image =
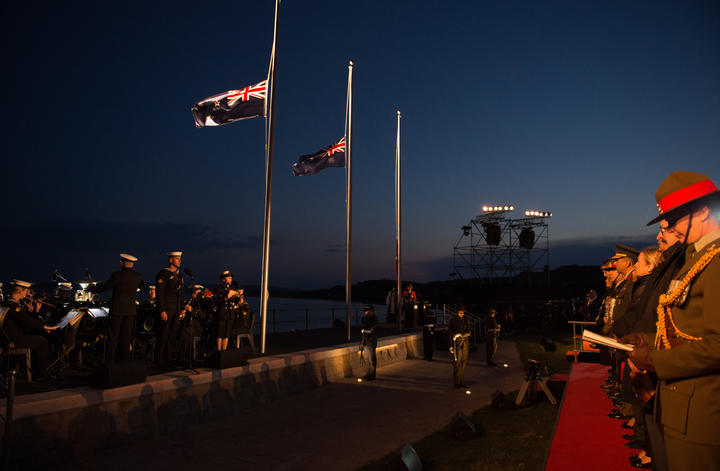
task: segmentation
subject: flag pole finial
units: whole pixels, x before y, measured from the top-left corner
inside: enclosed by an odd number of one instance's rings
[[[349,66],[352,67],[354,65],[354,61],[350,60],[349,62]]]

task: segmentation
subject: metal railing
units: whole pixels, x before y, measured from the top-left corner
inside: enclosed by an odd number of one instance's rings
[[[568,321],[568,324],[572,324],[573,334],[572,333],[573,341],[573,350],[575,353],[575,362],[579,361],[578,360],[578,353],[586,351],[584,348],[584,343],[582,339],[582,335],[587,325],[596,325],[596,321]],[[578,350],[577,345],[578,338],[580,338],[580,350]],[[578,337],[576,329],[580,325],[580,334]]]
[[[334,326],[336,318],[344,323],[346,319],[346,313],[345,309],[327,308],[306,308],[274,308],[269,310],[268,321],[272,333],[278,333],[278,326],[296,325],[298,328],[292,330],[304,329],[306,331],[312,328],[329,328]],[[360,312],[360,308],[353,308],[353,314],[351,320],[351,324],[356,327],[359,325]],[[322,316],[311,315],[319,312],[326,314]],[[299,314],[294,316],[288,316],[289,312]],[[286,319],[282,320],[278,319],[278,314]],[[280,331],[288,331],[288,329],[284,329]],[[286,317],[294,317],[289,319]],[[338,311],[336,317],[336,310]]]

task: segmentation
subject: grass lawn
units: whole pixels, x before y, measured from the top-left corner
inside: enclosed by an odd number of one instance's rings
[[[421,458],[424,470],[442,471],[449,470],[541,470],[545,460],[559,409],[548,402],[543,393],[539,393],[536,401],[520,409],[493,409],[488,406],[475,411],[470,418],[478,430],[478,436],[468,441],[460,441],[448,436],[441,430],[426,437],[412,445]],[[565,358],[565,352],[572,347],[572,338],[554,339],[557,348],[555,352],[545,351],[539,342],[540,334],[523,334],[514,337],[523,362],[529,358],[548,365],[559,373],[568,373],[571,365]],[[391,465],[398,451],[360,469],[364,471],[375,471],[392,469]],[[518,391],[507,394],[508,401],[514,401]]]

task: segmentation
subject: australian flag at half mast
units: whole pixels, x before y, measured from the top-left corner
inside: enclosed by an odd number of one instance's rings
[[[346,160],[346,145],[345,136],[335,144],[329,147],[325,147],[314,154],[300,156],[297,162],[292,165],[293,175],[300,176],[311,175],[327,167],[344,167]]]
[[[257,84],[249,86],[239,90],[231,90],[202,100],[194,105],[191,110],[195,120],[196,127],[215,126],[226,124],[239,120],[266,115],[267,79]]]

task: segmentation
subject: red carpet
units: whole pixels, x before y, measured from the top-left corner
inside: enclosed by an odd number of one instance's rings
[[[606,416],[614,406],[601,387],[608,376],[607,372],[608,366],[591,363],[573,363],[555,432],[553,437],[546,467],[546,471],[575,470],[591,471],[596,470],[608,471],[638,469],[630,466],[628,457],[640,451],[624,447],[625,440],[621,436],[627,433],[632,434],[632,430],[621,428],[622,421]]]

